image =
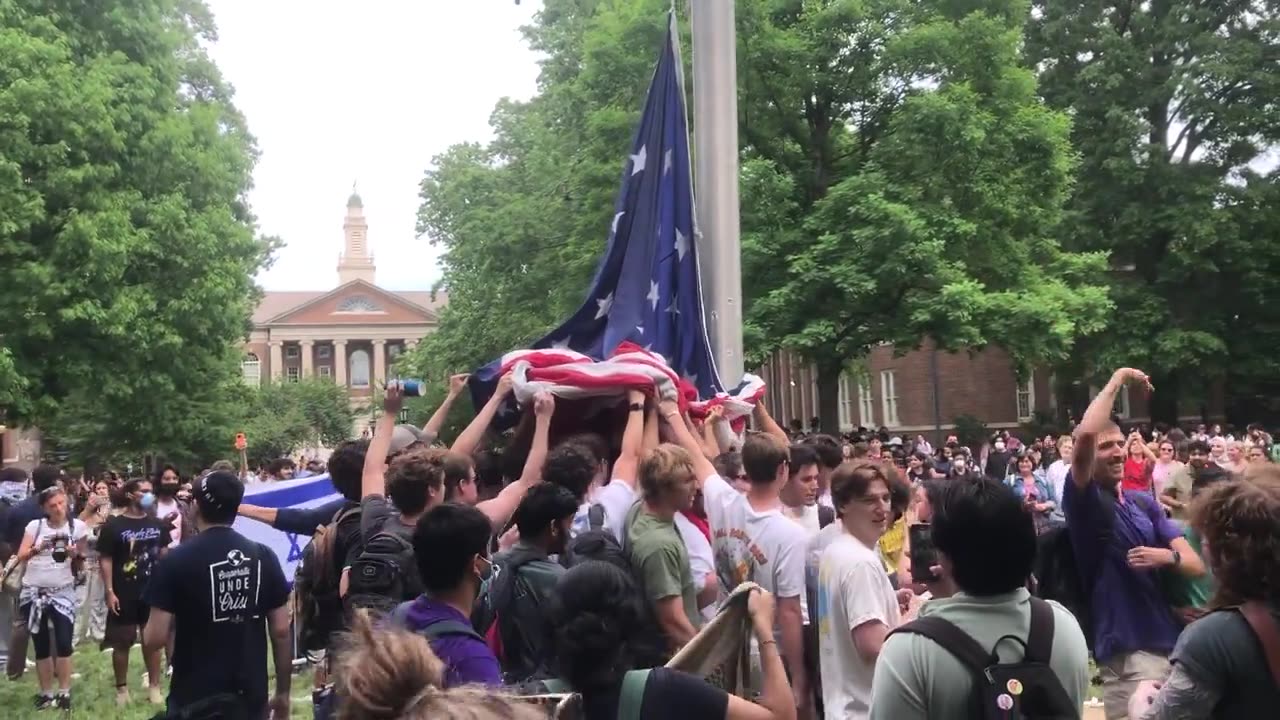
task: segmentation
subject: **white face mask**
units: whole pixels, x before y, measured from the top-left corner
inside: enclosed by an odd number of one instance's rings
[[[994,444],[994,449],[997,451],[1003,451],[1005,448],[1005,442],[999,441]]]

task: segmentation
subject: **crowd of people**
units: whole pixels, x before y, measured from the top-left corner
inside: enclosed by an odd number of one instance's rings
[[[449,448],[433,445],[436,429],[397,425],[402,397],[390,387],[373,434],[335,447],[326,468],[341,498],[319,507],[273,509],[244,502],[244,478],[225,461],[185,482],[173,467],[146,478],[70,481],[52,464],[0,474],[6,566],[0,613],[11,613],[7,668],[12,679],[25,670],[28,643],[34,647],[38,708],[71,708],[72,652],[79,641],[94,641],[111,650],[119,705],[129,705],[129,648],[141,642],[147,698],[163,717],[288,718],[293,660],[304,655],[313,667],[312,715],[317,718],[521,718],[548,717],[877,718],[1078,717],[1096,693],[1108,718],[1264,718],[1279,699],[1280,477],[1269,435],[1254,426],[1237,438],[1219,428],[1119,428],[1110,413],[1121,387],[1149,385],[1143,373],[1123,368],[1101,391],[1069,434],[1024,440],[1004,431],[976,448],[862,431],[845,436],[787,432],[758,403],[748,431],[736,433],[718,408],[695,420],[677,404],[634,389],[616,406],[592,414],[542,392],[533,399],[496,463],[481,450],[490,425],[513,394],[509,377]],[[743,642],[752,671],[749,690],[733,689],[667,661],[725,624],[710,622],[743,583],[750,583]],[[275,553],[229,527],[238,516],[311,538],[291,589]]]

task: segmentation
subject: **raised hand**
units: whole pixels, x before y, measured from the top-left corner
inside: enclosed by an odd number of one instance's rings
[[[386,386],[383,404],[384,413],[391,415],[398,415],[403,405],[403,389],[400,383],[390,383]]]
[[[450,394],[457,395],[461,393],[465,388],[470,376],[469,373],[453,374],[449,379],[449,390]]]
[[[534,400],[534,412],[536,417],[549,417],[554,413],[555,407],[555,399],[549,392],[541,391],[536,394]]]
[[[513,379],[511,373],[507,372],[498,382],[495,394],[501,397],[508,395],[513,390]]]
[[[1119,368],[1113,374],[1113,380],[1120,382],[1123,385],[1135,384],[1143,386],[1149,391],[1154,391],[1153,386],[1148,375],[1140,370],[1132,368]]]

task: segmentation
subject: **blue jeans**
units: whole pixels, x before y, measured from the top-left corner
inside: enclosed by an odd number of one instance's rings
[[[312,696],[313,704],[313,716],[314,720],[331,720],[336,716],[337,702],[337,698],[333,686],[329,686],[321,690],[314,691]]]

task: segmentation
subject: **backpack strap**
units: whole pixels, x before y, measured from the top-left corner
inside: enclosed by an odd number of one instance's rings
[[[1030,628],[1025,648],[1024,662],[1031,662],[1048,664],[1051,656],[1055,622],[1054,613],[1051,605],[1046,601],[1033,596],[1030,600]]]
[[[390,626],[406,630],[412,630],[409,624],[409,613],[415,600],[398,603],[386,617],[386,621]]]
[[[588,510],[589,530],[599,530],[603,528],[605,524],[605,509],[602,504],[596,503],[590,506]]]
[[[450,636],[462,636],[469,637],[484,644],[484,640],[470,625],[460,622],[447,620],[432,623],[422,628],[419,632],[429,639],[437,639]]]
[[[1270,609],[1266,604],[1256,601],[1248,601],[1238,607],[1238,611],[1248,624],[1262,647],[1264,656],[1274,681],[1280,688],[1280,630]]]
[[[968,634],[949,621],[936,617],[926,616],[918,618],[891,631],[888,635],[901,634],[917,634],[925,637],[947,650],[969,670],[976,680],[985,681],[984,672],[992,662],[992,653],[988,652]]]
[[[650,673],[650,669],[630,670],[623,677],[619,700],[617,720],[640,720],[644,693]]]

